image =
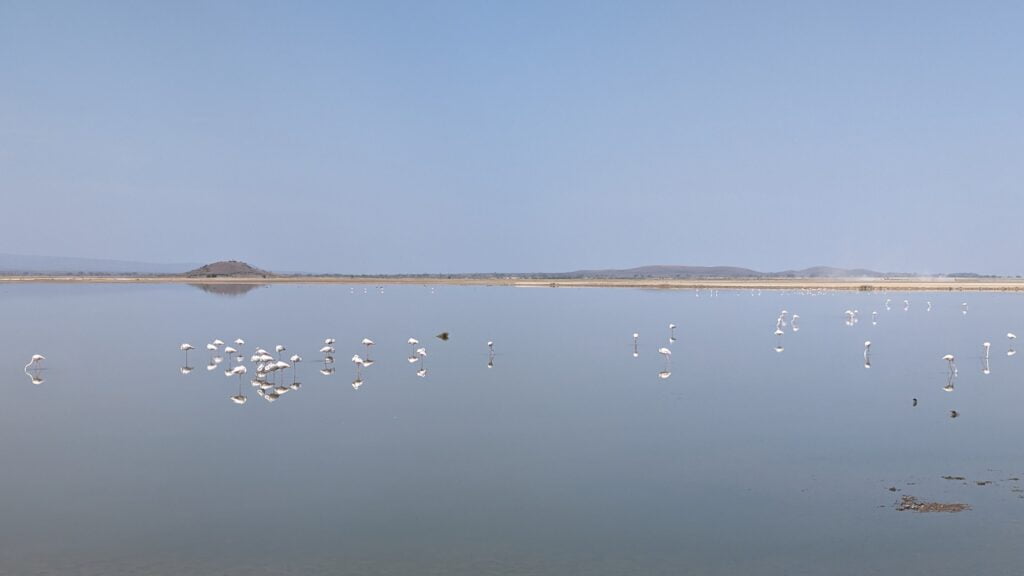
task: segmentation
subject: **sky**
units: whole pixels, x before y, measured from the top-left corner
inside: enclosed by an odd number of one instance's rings
[[[556,271],[663,264],[743,266],[768,271],[823,265],[915,272],[1024,273],[1020,219],[1024,213],[1024,4],[1008,2],[527,2],[229,2],[0,1],[0,252],[162,262],[202,262],[234,258],[270,270],[367,274]]]

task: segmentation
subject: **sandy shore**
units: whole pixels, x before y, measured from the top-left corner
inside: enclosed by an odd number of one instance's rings
[[[173,276],[0,276],[0,284],[52,283],[71,284],[191,284],[196,285],[339,284],[404,285],[457,285],[574,288],[588,287],[605,288],[631,288],[676,290],[695,289],[831,290],[876,291],[1024,291],[1024,279],[997,278],[993,279],[970,278],[966,279],[937,278],[843,279],[792,278],[780,279],[659,279],[653,278],[631,279],[544,279],[511,277],[495,278],[460,277],[414,277],[392,276],[377,277],[307,276],[293,276],[230,278],[191,278]]]

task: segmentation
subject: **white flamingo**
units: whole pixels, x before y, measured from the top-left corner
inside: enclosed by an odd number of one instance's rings
[[[947,354],[942,357],[942,359],[947,361],[949,369],[951,373],[955,374],[957,371],[955,364],[955,358],[953,354]]]

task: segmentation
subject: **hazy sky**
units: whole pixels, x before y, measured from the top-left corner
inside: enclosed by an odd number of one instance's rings
[[[926,272],[1023,273],[1021,224],[1024,210],[1024,5],[1014,2],[433,2],[0,2],[0,237],[0,252],[173,262],[238,258],[269,269],[365,273],[558,270],[655,264],[736,265],[768,270],[826,265]]]

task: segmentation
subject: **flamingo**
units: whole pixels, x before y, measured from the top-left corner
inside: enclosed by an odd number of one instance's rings
[[[633,357],[635,358],[639,356],[638,351],[638,340],[639,334],[635,332],[633,334]]]
[[[359,385],[363,384],[360,378],[361,373],[361,369],[365,361],[357,354],[350,359],[355,364],[356,368],[356,381],[353,382],[353,389],[359,389],[355,382],[359,382]]]
[[[366,348],[366,359],[369,360],[370,351],[370,347],[375,344],[373,340],[369,338],[363,338],[361,342]]]
[[[947,354],[942,357],[942,359],[947,361],[951,374],[956,372],[955,362],[955,358],[953,354]]]
[[[41,364],[47,358],[40,354],[33,354],[31,357],[29,362],[24,366],[24,373],[29,377],[32,384],[37,385],[42,384],[45,380],[38,374],[43,368]],[[33,373],[29,372],[29,367],[32,367]]]
[[[280,345],[275,346],[275,349],[278,354],[278,359],[280,359],[280,356],[282,352],[286,350],[286,346],[278,344]]]
[[[670,343],[674,343],[676,341],[675,332],[676,325],[674,323],[670,323],[669,326],[670,334],[669,341]]]
[[[421,368],[415,373],[419,377],[426,377],[427,371],[425,364],[425,359],[427,355],[426,348],[422,347],[415,350],[415,354],[421,361]]]
[[[665,347],[658,348],[658,353],[664,357],[665,361],[665,368],[662,373],[668,374],[672,373],[669,370],[671,364],[671,360],[672,352],[669,348]],[[662,376],[663,379],[668,377],[666,376]]]

